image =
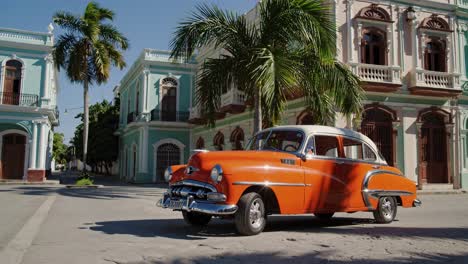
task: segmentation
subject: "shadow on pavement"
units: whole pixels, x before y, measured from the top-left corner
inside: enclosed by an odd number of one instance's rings
[[[132,262],[114,262],[121,264],[150,264],[169,263],[173,264],[186,263],[256,263],[313,263],[346,264],[378,264],[393,263],[397,264],[402,263],[433,264],[446,263],[467,263],[468,259],[468,254],[457,255],[439,254],[411,253],[411,257],[407,258],[398,257],[394,257],[387,259],[355,259],[351,258],[346,260],[335,260],[331,259],[335,251],[323,251],[297,256],[285,256],[278,252],[256,253],[249,254],[247,253],[241,253],[221,254],[216,256],[198,257],[191,258],[188,256],[170,261],[153,260],[149,259],[144,261]]]
[[[111,186],[107,186],[103,188],[97,188],[69,189],[62,186],[58,187],[38,186],[22,186],[10,188],[2,191],[9,192],[13,192],[24,195],[36,195],[41,196],[55,194],[70,197],[94,199],[120,199],[135,198],[143,196],[149,196],[153,197],[160,196],[166,190],[164,187],[154,186],[147,186],[142,188],[138,186],[118,185]]]
[[[468,228],[438,228],[400,227],[388,225],[375,225],[372,219],[337,217],[328,222],[323,222],[312,216],[289,216],[283,217],[275,216],[270,218],[267,226],[264,232],[276,232],[280,231],[291,232],[304,232],[327,233],[343,235],[354,235],[367,236],[371,239],[384,239],[387,237],[393,237],[417,239],[434,238],[468,241]],[[209,237],[229,237],[236,236],[234,223],[229,220],[224,220],[214,219],[208,226],[201,228],[196,228],[186,225],[182,219],[149,219],[145,220],[131,220],[98,222],[89,229],[109,234],[123,234],[132,235],[140,237],[165,237],[175,239],[186,239],[193,240],[200,239],[205,239]],[[337,228],[345,226],[349,228]]]

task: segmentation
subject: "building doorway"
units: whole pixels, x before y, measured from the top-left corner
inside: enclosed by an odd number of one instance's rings
[[[424,183],[449,183],[447,155],[447,136],[444,119],[443,117],[436,113],[431,113],[424,115],[421,119],[422,123],[421,130],[420,146],[421,146],[420,158],[421,172],[421,178]]]
[[[18,134],[13,133],[2,136],[3,143],[2,148],[2,157],[1,161],[2,173],[1,178],[6,179],[22,179],[24,175],[25,149],[26,151],[26,136]]]
[[[164,182],[164,172],[167,168],[168,167],[173,165],[177,165],[181,163],[181,158],[180,149],[177,145],[170,143],[166,143],[161,145],[157,148],[156,157],[157,166],[156,167],[156,181],[159,182]]]
[[[361,132],[375,142],[379,150],[386,160],[390,166],[395,166],[395,149],[394,145],[396,140],[393,127],[393,121],[395,121],[395,115],[390,109],[382,108],[382,106],[374,105],[364,110],[363,119],[361,125]]]

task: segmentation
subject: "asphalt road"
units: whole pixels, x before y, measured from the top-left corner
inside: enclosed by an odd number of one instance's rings
[[[155,187],[111,186],[95,190],[72,190],[51,186],[0,186],[0,264],[109,263],[135,264],[164,263],[279,263],[289,261],[304,263],[468,263],[468,195],[421,195],[423,206],[419,208],[400,209],[396,221],[387,225],[374,224],[370,213],[339,214],[330,222],[324,223],[311,216],[274,216],[269,218],[269,223],[264,233],[251,237],[237,236],[232,222],[224,220],[214,220],[207,228],[195,229],[185,225],[180,213],[161,209],[153,206],[165,189]]]

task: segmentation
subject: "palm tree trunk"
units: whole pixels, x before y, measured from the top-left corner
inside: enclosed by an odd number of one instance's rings
[[[89,118],[88,93],[89,88],[88,86],[88,82],[86,79],[84,82],[84,94],[83,92],[84,98],[84,117],[83,124],[84,122],[83,135],[83,162],[84,168],[83,166],[83,171],[86,172],[87,151],[88,141],[89,122]]]
[[[260,89],[256,88],[255,90],[254,101],[254,132],[253,130],[254,135],[262,129],[262,117],[261,102]]]

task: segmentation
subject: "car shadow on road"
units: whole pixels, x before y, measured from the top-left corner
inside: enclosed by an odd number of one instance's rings
[[[365,258],[352,258],[352,256],[345,260],[333,260],[335,251],[330,251],[315,252],[297,256],[286,256],[280,252],[245,253],[230,253],[213,256],[199,257],[191,257],[189,256],[179,257],[170,261],[163,261],[156,259],[147,259],[143,261],[129,262],[111,261],[120,264],[154,264],[165,263],[169,264],[192,263],[214,264],[223,263],[266,263],[270,264],[283,263],[304,263],[311,264],[318,263],[341,264],[385,264],[389,263],[400,264],[406,263],[425,264],[458,263],[460,264],[467,263],[468,258],[468,254],[455,255],[445,254],[417,253],[409,253],[412,257],[395,257],[379,259]]]
[[[107,186],[103,188],[93,188],[71,189],[65,187],[33,186],[21,186],[5,190],[6,191],[11,192],[15,192],[24,195],[33,195],[42,196],[46,195],[57,194],[63,196],[74,197],[78,198],[99,199],[121,199],[134,198],[144,196],[148,196],[157,197],[161,196],[165,189],[163,188],[148,188],[140,189],[140,187],[135,187],[130,186],[126,188],[121,188],[121,186]],[[135,188],[139,191],[130,191]]]
[[[455,228],[411,227],[401,227],[389,225],[383,225],[375,224],[373,219],[359,218],[337,217],[329,221],[324,222],[312,216],[272,216],[269,220],[264,232],[303,232],[326,233],[344,235],[350,235],[367,236],[371,239],[384,239],[388,237],[397,238],[423,239],[427,238],[450,239],[462,241],[468,241],[468,228]],[[163,237],[175,239],[200,240],[212,237],[229,237],[238,236],[233,221],[215,219],[207,226],[200,228],[196,228],[186,225],[182,219],[146,219],[144,220],[129,220],[98,222],[89,229],[107,234],[123,234],[132,235],[140,237]]]

